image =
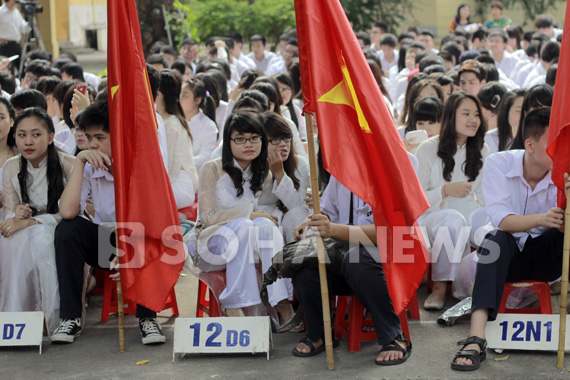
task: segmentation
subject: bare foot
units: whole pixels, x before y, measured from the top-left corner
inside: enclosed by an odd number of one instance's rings
[[[279,323],[285,324],[291,320],[293,316],[293,312],[290,301],[285,302],[279,304],[275,306],[275,308],[281,318],[281,320]]]
[[[307,354],[311,352],[311,348],[305,344],[301,342],[300,341],[296,347],[296,350],[301,353]],[[316,349],[322,345],[323,343],[322,339],[320,339],[315,342],[313,342],[314,348]]]
[[[424,302],[424,309],[440,309],[444,307],[445,302],[447,286],[447,282],[441,282],[437,281],[439,282],[434,282],[432,292]]]
[[[388,351],[380,352],[376,358],[376,362],[380,362],[391,361],[399,359],[401,359],[404,355],[402,352],[394,350],[395,351]],[[396,340],[395,343],[405,350],[407,347],[407,342],[400,341]],[[394,347],[394,344],[390,344],[382,346],[382,348],[387,347]]]
[[[472,365],[473,363],[471,359],[465,358],[458,358],[454,360],[454,364],[455,363],[459,365]],[[461,350],[474,350],[478,352],[482,352],[478,344],[471,344],[466,346]]]

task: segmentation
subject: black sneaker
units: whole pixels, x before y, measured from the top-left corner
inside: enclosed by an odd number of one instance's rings
[[[81,334],[81,321],[79,317],[74,319],[63,319],[50,338],[50,343],[73,343],[75,338]]]
[[[141,334],[142,339],[142,343],[146,345],[149,344],[157,344],[166,342],[166,338],[162,332],[159,324],[155,318],[140,318],[139,321],[139,326]]]

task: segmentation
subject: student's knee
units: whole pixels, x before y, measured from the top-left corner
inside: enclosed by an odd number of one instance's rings
[[[72,241],[76,239],[79,231],[81,231],[81,217],[76,217],[75,219],[67,220],[62,220],[56,227],[54,236],[54,240],[55,246],[61,245],[65,246],[67,242]]]
[[[516,240],[512,234],[501,230],[494,230],[486,235],[477,252],[479,256],[479,264],[491,264],[497,262],[499,259],[510,260],[510,251],[516,247]]]
[[[467,222],[464,216],[459,211],[455,210],[449,209],[446,218],[446,225],[450,230],[451,234],[457,235],[460,233],[461,229],[467,227]]]

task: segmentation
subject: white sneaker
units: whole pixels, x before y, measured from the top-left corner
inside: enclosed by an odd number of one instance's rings
[[[142,318],[138,320],[142,339],[142,343],[146,345],[149,344],[157,344],[166,342],[166,338],[163,334],[161,330],[160,326],[158,322],[155,318]]]
[[[75,338],[81,334],[81,321],[79,317],[74,319],[63,319],[50,338],[50,343],[73,343]]]

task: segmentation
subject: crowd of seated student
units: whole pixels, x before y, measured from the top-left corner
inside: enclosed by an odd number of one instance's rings
[[[489,246],[495,241],[510,254],[490,265],[479,263],[476,272],[468,274],[474,281],[472,326],[468,337],[451,366],[458,370],[476,369],[485,357],[484,325],[495,318],[505,281],[520,278],[554,280],[559,273],[534,265],[533,258],[545,243],[553,253],[546,262],[559,269],[562,215],[555,207],[554,187],[550,178],[551,163],[544,151],[561,35],[550,16],[542,15],[535,20],[536,33],[525,33],[507,18],[499,1],[491,4],[492,18],[482,26],[472,23],[469,4],[461,4],[437,51],[432,31],[411,27],[396,38],[384,23],[375,23],[370,34],[358,33],[365,57],[386,103],[414,167],[431,206],[418,221],[427,230],[426,241],[430,245],[432,292],[423,307],[438,310],[444,308],[448,281],[457,281],[457,264],[474,247],[482,257],[490,254]],[[325,235],[347,240],[350,229],[360,228],[374,241],[369,207],[332,177],[323,194],[323,216],[309,217],[311,204],[304,199],[308,186],[308,163],[303,141],[307,139],[302,101],[296,31],[287,29],[280,38],[277,52],[268,52],[265,36],[251,36],[249,56],[243,52],[244,38],[235,32],[206,40],[206,50],[199,59],[199,43],[188,37],[178,50],[157,42],[147,59],[147,71],[156,108],[159,145],[179,210],[198,202],[198,220],[204,227],[188,245],[195,266],[204,272],[225,271],[226,286],[218,298],[227,316],[250,314],[249,307],[260,304],[254,256],[264,270],[284,244],[300,238],[309,227]],[[0,59],[0,171],[3,181],[0,197],[0,311],[44,310],[54,342],[72,342],[82,332],[81,315],[85,264],[108,271],[115,264],[97,257],[97,226],[115,220],[106,81],[84,71],[72,54],[53,60],[48,52],[29,52],[19,80],[11,62]],[[329,280],[334,294],[354,293],[364,304],[373,319],[382,349],[376,359],[376,364],[397,364],[406,361],[412,351],[391,305],[381,265],[374,260],[375,253],[360,249],[360,265],[343,263],[343,274]],[[281,279],[269,288],[269,301],[283,323],[291,319],[294,292],[305,309],[307,336],[292,350],[295,356],[311,356],[323,351],[321,313],[315,273],[308,269],[299,271],[293,279]],[[165,342],[154,312],[138,305],[137,310],[143,344]],[[475,212],[488,214],[488,227],[500,230],[475,243],[462,233]],[[447,231],[453,243],[453,252],[444,244],[436,244],[441,231]],[[366,290],[372,287],[382,290],[373,296]],[[93,221],[83,217],[86,208]],[[271,247],[260,244],[271,240]]]

